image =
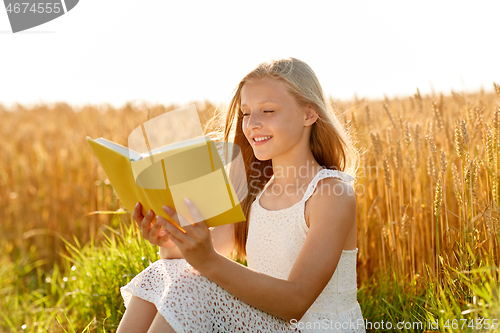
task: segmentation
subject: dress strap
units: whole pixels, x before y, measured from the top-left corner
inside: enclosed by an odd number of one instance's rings
[[[313,179],[309,185],[302,199],[303,202],[307,201],[311,196],[314,192],[318,182],[322,179],[330,177],[338,178],[351,185],[351,181],[355,179],[354,177],[349,174],[342,172],[343,171],[328,169],[324,168],[324,169],[319,171]]]
[[[265,190],[271,183],[274,179],[274,173],[271,177],[261,190],[259,194],[257,195],[255,200],[258,201],[259,201],[261,196]]]

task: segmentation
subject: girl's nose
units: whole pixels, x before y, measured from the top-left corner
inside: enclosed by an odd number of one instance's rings
[[[261,119],[253,113],[254,114],[252,114],[248,116],[247,127],[249,129],[257,129],[262,127]]]

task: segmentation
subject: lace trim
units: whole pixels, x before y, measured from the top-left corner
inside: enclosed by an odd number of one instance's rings
[[[132,295],[148,301],[154,304],[159,312],[176,332],[181,333],[220,332],[258,333],[277,332],[301,332],[296,328],[292,327],[289,323],[280,318],[253,307],[234,296],[218,285],[201,274],[183,259],[163,259],[155,262],[136,276],[125,286],[120,289],[126,307],[128,306]]]
[[[285,211],[291,209],[295,207],[301,203],[305,203],[309,198],[313,194],[319,180],[329,177],[338,178],[349,184],[352,180],[356,179],[354,177],[348,174],[338,170],[333,170],[324,168],[318,172],[308,185],[308,186],[301,200],[289,207],[277,210],[269,210],[263,207],[260,203],[260,199],[263,193],[270,185],[274,180],[274,173],[268,182],[256,197],[255,202],[259,207],[267,212],[280,212]],[[324,174],[325,171],[328,174]],[[308,228],[306,224],[307,230]]]
[[[301,329],[301,332],[315,333],[332,332],[359,333],[366,333],[365,323],[362,315],[361,308],[357,302],[354,306],[343,312],[338,314],[330,313],[326,313],[308,312],[298,321],[302,323],[305,329]],[[336,325],[342,327],[337,329]]]
[[[322,169],[324,170],[320,170],[313,180],[312,180],[301,201],[299,201],[304,203],[301,214],[302,218],[302,226],[305,230],[309,230],[305,217],[305,202],[311,197],[315,190],[318,182],[322,179],[330,177],[334,178],[338,178],[349,184],[355,178],[350,175],[345,173],[338,170]]]
[[[303,202],[307,201],[312,194],[313,194],[318,182],[322,179],[330,177],[334,178],[338,178],[349,184],[354,178],[354,177],[348,174],[338,170],[323,169],[318,172],[309,185],[302,199]]]

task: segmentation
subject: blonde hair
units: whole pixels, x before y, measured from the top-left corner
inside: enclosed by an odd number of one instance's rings
[[[321,86],[314,71],[304,62],[296,58],[288,57],[261,63],[244,77],[237,86],[229,104],[225,110],[216,110],[214,117],[209,121],[205,129],[210,128],[216,130],[206,134],[225,142],[232,142],[238,146],[242,154],[245,167],[248,187],[259,191],[249,191],[241,205],[247,221],[234,224],[235,250],[234,257],[242,261],[246,259],[246,243],[248,231],[248,224],[251,205],[259,193],[272,176],[272,160],[261,161],[256,158],[252,148],[242,131],[241,97],[241,89],[248,80],[268,77],[273,78],[282,82],[284,87],[295,99],[299,107],[311,106],[318,114],[319,118],[312,126],[310,136],[310,148],[315,159],[321,166],[331,169],[336,169],[355,176],[359,163],[359,153],[355,148],[350,137],[336,116],[332,107],[327,101]],[[270,169],[271,173],[266,171]]]

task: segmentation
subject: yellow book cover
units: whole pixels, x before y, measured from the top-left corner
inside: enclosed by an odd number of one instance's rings
[[[212,227],[246,221],[239,201],[219,155],[216,144],[207,136],[202,136],[154,149],[146,153],[141,154],[128,148],[103,138],[93,140],[89,136],[87,139],[113,187],[124,206],[128,211],[133,212],[136,203],[141,202],[144,216],[150,208],[158,215],[162,216],[180,228],[193,222],[190,214],[184,202],[184,198],[189,198],[200,211],[208,227]],[[162,210],[163,205],[167,205],[175,209],[179,215],[189,220],[180,219],[180,226]]]

